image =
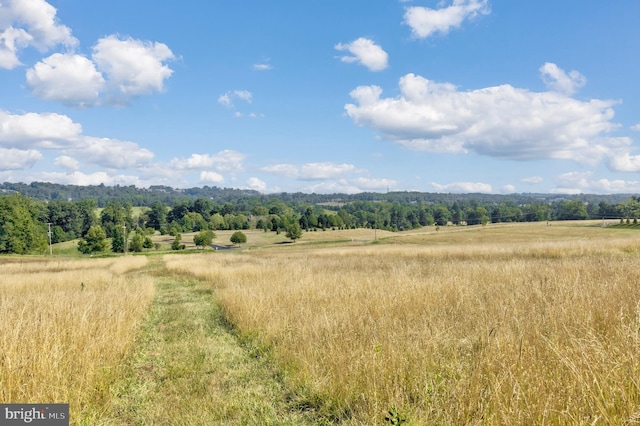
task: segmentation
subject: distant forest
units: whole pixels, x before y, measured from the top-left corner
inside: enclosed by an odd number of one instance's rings
[[[100,235],[119,243],[111,246],[113,251],[126,250],[125,240],[137,235],[141,240],[153,232],[175,235],[185,232],[258,229],[268,232],[289,232],[292,227],[305,231],[352,228],[372,228],[399,231],[428,226],[470,226],[491,223],[594,219],[615,219],[637,223],[640,213],[640,197],[632,194],[601,195],[587,194],[572,195],[546,194],[458,194],[403,192],[346,194],[318,194],[296,193],[262,194],[257,191],[211,187],[176,189],[166,186],[139,188],[132,186],[82,186],[35,182],[30,184],[6,183],[0,185],[0,253],[36,253],[45,249],[50,235],[52,243],[86,238],[91,229],[91,236]],[[147,207],[137,211],[142,213],[133,214],[133,207]]]

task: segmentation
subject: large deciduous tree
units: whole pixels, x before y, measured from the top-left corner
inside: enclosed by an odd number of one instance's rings
[[[91,254],[104,251],[108,249],[108,243],[106,239],[106,234],[102,227],[98,226],[92,226],[86,234],[83,240],[79,241],[78,245],[78,249],[81,253],[86,254]]]
[[[230,238],[230,240],[233,244],[237,244],[239,245],[247,242],[247,236],[241,231],[235,231]]]
[[[212,241],[215,236],[214,232],[210,230],[202,230],[193,237],[196,247],[203,249],[207,246],[211,245]]]
[[[290,223],[286,228],[286,232],[285,236],[290,239],[294,242],[302,237],[302,230],[298,222],[294,223]]]
[[[45,214],[43,206],[39,203],[23,196],[19,195],[12,195],[0,197],[0,253],[6,253],[25,254],[35,252],[44,252],[47,245],[47,231],[46,224],[40,220]]]

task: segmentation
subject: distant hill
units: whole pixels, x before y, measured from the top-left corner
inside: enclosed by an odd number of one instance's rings
[[[579,200],[589,204],[602,201],[617,204],[629,199],[633,194],[612,194],[608,195],[588,194],[543,194],[531,193],[509,194],[485,194],[479,193],[461,194],[402,191],[383,193],[367,192],[355,194],[336,194],[294,193],[262,194],[257,191],[245,189],[223,188],[205,186],[181,189],[158,185],[147,188],[138,188],[134,186],[120,186],[90,185],[86,186],[57,184],[44,182],[22,183],[0,183],[0,193],[19,193],[30,198],[45,201],[95,199],[100,207],[112,200],[127,202],[134,206],[149,206],[156,202],[171,205],[177,200],[188,198],[206,198],[218,203],[231,202],[235,203],[243,199],[256,198],[266,201],[273,199],[279,199],[285,202],[338,205],[356,201],[385,201],[397,203],[438,203],[451,204],[457,201],[475,201],[479,203],[497,204],[511,201],[518,205],[536,203],[549,203],[564,200]]]

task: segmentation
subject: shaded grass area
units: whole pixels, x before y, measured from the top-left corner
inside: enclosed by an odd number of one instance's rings
[[[113,403],[101,424],[174,425],[210,425],[214,424],[263,425],[291,425],[318,424],[311,419],[312,413],[291,409],[287,393],[278,376],[258,349],[242,345],[229,329],[219,307],[213,300],[210,288],[206,288],[197,282],[169,276],[158,277],[156,297],[135,352],[125,367],[125,378],[117,387],[112,399]],[[167,271],[157,271],[161,275]]]

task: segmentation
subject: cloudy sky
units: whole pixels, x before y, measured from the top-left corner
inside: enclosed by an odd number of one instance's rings
[[[45,181],[68,184],[211,186],[254,189],[266,193],[280,192],[353,193],[368,191],[479,192],[640,193],[640,2],[636,0],[441,0],[335,0],[312,1],[109,0],[0,0],[0,181],[19,182]]]

